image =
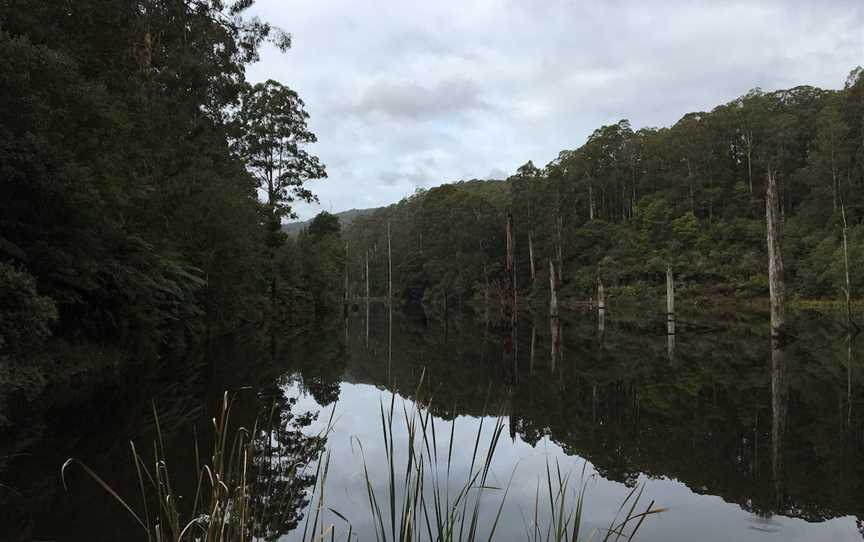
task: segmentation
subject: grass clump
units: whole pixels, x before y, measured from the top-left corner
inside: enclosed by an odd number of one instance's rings
[[[108,492],[140,524],[148,542],[241,542],[276,539],[290,530],[302,541],[360,540],[349,517],[327,506],[325,491],[331,456],[324,443],[334,425],[333,410],[317,437],[308,437],[296,429],[285,432],[286,417],[271,413],[265,429],[240,427],[229,439],[230,398],[225,394],[220,415],[214,419],[213,453],[205,465],[195,465],[198,482],[192,505],[184,511],[173,485],[158,420],[153,464],[147,464],[132,444],[142,503],[140,514],[88,466],[70,458],[60,470],[65,482],[65,471],[75,463]],[[431,413],[431,400],[397,401],[394,392],[387,406],[382,398],[379,410],[385,476],[381,479],[372,475],[372,465],[361,440],[353,436],[351,442],[359,451],[371,532],[362,535],[377,542],[469,542],[501,538],[500,522],[516,468],[504,484],[493,484],[492,462],[505,426],[505,418],[481,419],[476,433],[463,450],[456,440],[456,420],[438,421]],[[537,542],[563,542],[632,540],[648,516],[662,512],[652,501],[641,509],[644,485],[631,489],[607,528],[584,531],[583,513],[587,487],[584,465],[578,480],[547,460],[545,474],[539,477],[531,517],[525,519],[525,539]],[[467,474],[455,474],[457,461],[462,466],[469,452]],[[328,511],[342,523],[324,521]],[[310,439],[299,446],[301,454],[295,439]]]

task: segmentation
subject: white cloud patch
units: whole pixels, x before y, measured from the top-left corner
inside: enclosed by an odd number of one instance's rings
[[[530,159],[540,166],[555,157],[561,149],[578,147],[595,128],[627,117],[634,127],[670,125],[688,111],[705,110],[735,98],[756,86],[769,90],[804,84],[840,89],[850,69],[864,62],[864,3],[859,0],[648,1],[498,0],[415,2],[389,0],[257,0],[255,14],[293,33],[295,47],[286,54],[265,49],[261,62],[249,69],[252,80],[274,78],[294,87],[306,101],[319,142],[313,149],[328,166],[329,179],[314,185],[323,205],[298,209],[307,218],[322,208],[339,210],[388,204],[420,188],[468,178],[502,177]]]

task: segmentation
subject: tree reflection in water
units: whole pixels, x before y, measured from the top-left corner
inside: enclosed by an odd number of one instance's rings
[[[316,476],[309,467],[318,459],[326,442],[326,434],[309,435],[304,431],[316,420],[317,414],[307,412],[295,413],[296,397],[287,397],[280,386],[262,396],[262,407],[270,403],[270,408],[262,411],[254,440],[253,473],[250,480],[249,495],[252,522],[249,527],[254,538],[268,541],[275,540],[295,528],[303,517],[303,511],[309,503],[309,490],[316,484]]]

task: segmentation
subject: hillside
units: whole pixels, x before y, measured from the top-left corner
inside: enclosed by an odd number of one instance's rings
[[[368,209],[353,209],[333,214],[339,219],[340,225],[344,228],[350,226],[357,217],[369,214],[378,210],[378,208],[370,208]],[[288,223],[283,225],[283,231],[292,236],[296,236],[301,231],[310,225],[313,219]]]
[[[387,291],[387,224],[391,231],[394,292],[406,300],[438,308],[479,306],[502,295],[506,216],[513,214],[516,285],[521,295],[541,305],[547,299],[550,263],[556,267],[564,303],[588,299],[601,279],[615,298],[654,299],[668,264],[673,267],[682,292],[723,298],[762,299],[767,294],[764,192],[769,171],[779,183],[787,280],[795,298],[841,299],[844,284],[843,219],[847,221],[848,256],[853,296],[864,286],[864,228],[864,131],[864,71],[854,69],[841,91],[804,86],[770,92],[755,90],[707,112],[687,113],[671,127],[633,129],[627,120],[599,128],[577,149],[560,151],[559,157],[540,169],[529,161],[505,182],[466,181],[433,188],[357,218],[348,229],[350,274],[358,288],[363,276],[363,254],[368,252],[371,293]]]

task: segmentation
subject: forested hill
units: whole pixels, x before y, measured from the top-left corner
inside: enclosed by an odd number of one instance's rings
[[[468,181],[458,181],[454,184],[459,184],[464,188],[482,194],[490,200],[503,202],[507,200],[509,191],[506,187],[502,192],[501,180],[490,179],[486,180],[475,179]],[[342,228],[350,226],[357,218],[375,213],[384,208],[378,207],[374,208],[356,209],[352,209],[335,213],[329,213],[337,218]],[[313,218],[308,220],[291,222],[284,225],[283,230],[290,235],[296,235],[301,231],[309,227],[313,221]]]
[[[486,295],[498,296],[505,256],[505,215],[513,213],[516,279],[520,292],[538,302],[547,296],[549,260],[560,270],[563,296],[569,300],[588,299],[598,276],[618,296],[648,296],[671,264],[683,288],[729,297],[758,298],[767,292],[764,192],[769,169],[778,179],[783,220],[784,260],[793,295],[802,298],[839,298],[844,275],[842,247],[843,211],[847,220],[853,297],[864,288],[864,237],[864,70],[855,68],[840,91],[805,86],[770,92],[757,89],[707,112],[688,113],[671,127],[633,129],[627,120],[598,128],[579,148],[561,151],[556,159],[540,169],[529,161],[505,182],[470,181],[421,191],[395,204],[359,218],[347,229],[351,282],[355,292],[363,292],[365,259],[368,254],[372,296],[387,291],[387,229],[390,224],[395,295],[433,307],[478,305]]]
[[[352,209],[332,214],[338,219],[340,225],[343,227],[349,226],[357,217],[372,213],[378,210],[378,208],[370,208],[368,209]],[[312,219],[307,220],[292,222],[283,225],[283,231],[290,235],[297,235],[300,231],[309,227],[312,223]]]

